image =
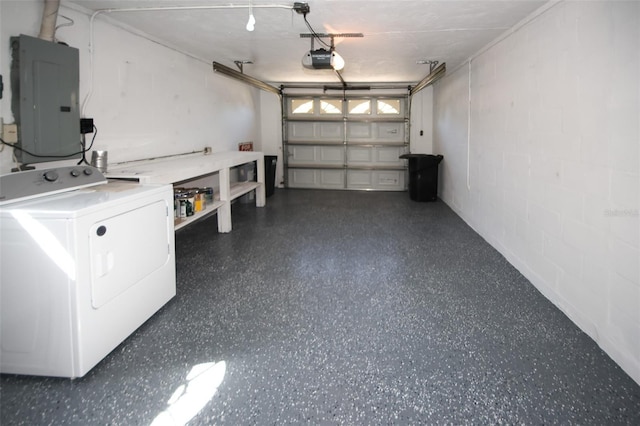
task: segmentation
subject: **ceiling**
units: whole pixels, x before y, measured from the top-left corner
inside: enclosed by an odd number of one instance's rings
[[[306,17],[316,33],[363,33],[363,38],[335,38],[336,49],[347,63],[341,74],[346,83],[417,83],[429,73],[429,64],[416,64],[421,60],[444,62],[449,69],[462,63],[480,49],[548,1],[546,0],[307,0],[310,10]],[[237,69],[234,60],[251,60],[253,64],[243,65],[244,73],[267,82],[284,83],[338,83],[340,78],[332,70],[306,70],[301,64],[302,57],[310,48],[311,38],[301,38],[300,33],[309,33],[302,15],[292,11],[293,0],[253,0],[253,13],[256,20],[255,29],[252,33],[245,29],[249,15],[249,0],[224,1],[218,0],[66,0],[89,10],[171,6],[234,5],[242,8],[116,12],[108,13],[109,17],[150,35],[180,50],[207,61],[215,61]],[[281,5],[287,8],[262,8],[266,5]],[[315,42],[315,49],[323,46]],[[99,14],[97,20],[107,15]]]

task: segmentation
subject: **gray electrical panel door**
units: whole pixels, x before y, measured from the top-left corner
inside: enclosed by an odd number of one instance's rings
[[[12,88],[12,111],[18,127],[18,145],[23,151],[16,149],[16,156],[22,163],[34,163],[59,160],[66,158],[79,158],[81,154],[81,143],[78,94],[79,90],[79,54],[76,48],[23,35],[11,38],[12,56],[11,84]]]

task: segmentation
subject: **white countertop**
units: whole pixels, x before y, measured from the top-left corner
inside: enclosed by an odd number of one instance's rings
[[[253,161],[261,161],[264,157],[263,152],[251,151],[231,151],[208,154],[199,153],[159,159],[138,161],[111,166],[105,174],[106,178],[135,179],[143,183],[173,183],[191,179],[195,176],[200,176],[216,172],[222,169],[229,168]]]

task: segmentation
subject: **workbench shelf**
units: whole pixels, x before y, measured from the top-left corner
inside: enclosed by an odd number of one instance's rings
[[[219,184],[213,204],[207,205],[206,209],[186,218],[174,220],[176,231],[196,221],[217,212],[219,232],[226,233],[232,231],[231,210],[231,201],[254,190],[256,207],[263,207],[265,203],[264,164],[264,156],[262,152],[243,152],[226,152],[210,154],[192,154],[152,160],[148,160],[119,164],[110,168],[106,175],[108,179],[132,180],[144,184],[177,184],[184,187],[184,183],[218,173]],[[230,182],[230,172],[232,168],[256,162],[257,181],[237,182]]]
[[[218,209],[225,204],[219,200],[215,200],[212,205],[207,204],[206,209],[199,212],[194,213],[194,215],[183,218],[174,218],[174,226],[176,231],[196,221],[204,218],[211,215],[211,214],[216,213]]]

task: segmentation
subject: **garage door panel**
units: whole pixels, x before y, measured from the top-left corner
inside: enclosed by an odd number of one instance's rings
[[[293,188],[327,189],[344,189],[344,170],[300,169],[288,169],[288,187]]]
[[[334,100],[340,105],[345,105],[341,97],[316,96],[293,96],[285,98],[287,105],[295,101],[300,102],[304,101],[315,106],[305,114],[293,114],[294,109],[286,109],[288,114],[284,121],[285,132],[283,144],[286,154],[285,169],[286,183],[288,187],[296,188],[384,190],[399,191],[405,190],[406,161],[399,159],[400,155],[406,153],[409,145],[408,134],[408,118],[405,114],[408,98],[401,96],[395,98],[370,96],[354,97],[350,100],[379,106],[366,113],[356,113],[348,109],[330,116],[318,109],[321,104]],[[395,112],[379,111],[380,102],[376,103],[379,98],[393,106]]]
[[[404,142],[405,138],[405,133],[404,131],[405,127],[404,123],[391,122],[389,123],[376,123],[377,125],[375,128],[376,141],[377,140],[389,142]]]
[[[347,140],[359,140],[372,141],[373,131],[372,127],[374,123],[354,123],[347,123]]]
[[[331,147],[327,146],[319,146],[318,149],[318,155],[320,162],[329,164],[333,165],[340,164],[340,165],[344,164],[344,147],[342,146]]]
[[[340,146],[290,145],[288,149],[289,157],[289,166],[323,165],[340,166],[344,164],[344,148]]]
[[[407,148],[403,146],[393,147],[376,147],[375,154],[376,152],[376,162],[382,164],[390,166],[397,166],[402,167],[405,165],[403,160],[398,157],[403,154],[407,152]]]
[[[377,189],[390,190],[403,190],[405,187],[405,180],[406,172],[403,170],[391,170],[387,171],[376,171],[375,182]]]
[[[347,184],[349,188],[365,189],[372,188],[373,184],[373,172],[369,170],[349,170],[347,176]]]
[[[343,142],[344,138],[344,124],[341,122],[318,122],[297,121],[288,123],[288,130],[289,140],[292,142],[325,142],[329,141],[339,143]]]
[[[290,163],[295,164],[302,164],[311,163],[315,162],[316,152],[316,147],[312,146],[290,146],[289,149],[290,159]]]
[[[288,122],[288,132],[290,140],[294,141],[313,140],[314,138],[314,128],[313,123],[305,122]]]
[[[361,123],[347,123],[347,140],[354,143],[374,143],[378,142],[405,143],[405,123],[401,122],[363,122]]]
[[[372,147],[348,147],[347,152],[348,164],[369,164],[373,163],[374,153]]]
[[[344,187],[344,178],[345,170],[319,170],[320,182],[323,187],[328,187],[335,188],[339,189]]]
[[[404,162],[398,157],[406,152],[406,148],[403,146],[392,147],[384,146],[378,146],[360,147],[350,146],[347,150],[348,165],[376,167],[380,166],[391,167],[404,167]]]
[[[344,127],[343,123],[317,123],[317,139],[323,141],[329,140],[336,141],[343,141]]]
[[[292,187],[314,187],[316,182],[315,177],[315,170],[299,169],[289,169],[289,182]]]
[[[405,170],[349,170],[347,173],[347,189],[372,189],[377,190],[400,191],[404,189],[405,185]]]

